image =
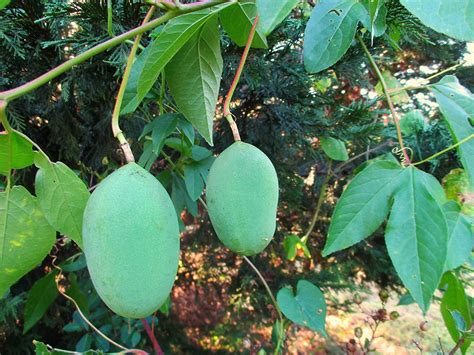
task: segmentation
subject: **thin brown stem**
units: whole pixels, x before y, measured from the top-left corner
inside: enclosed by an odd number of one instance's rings
[[[456,352],[461,348],[465,341],[466,340],[462,337],[461,337],[453,348],[448,354],[451,355],[455,355]]]
[[[237,124],[236,123],[231,114],[230,114],[226,116],[226,118],[227,120],[231,129],[233,135],[234,141],[241,141],[241,139]]]
[[[403,139],[399,122],[399,117],[395,109],[388,87],[381,71],[367,47],[364,42],[361,36],[358,33],[356,36],[369,60],[382,86],[385,96],[388,105],[397,131],[397,136],[400,147],[400,149],[403,153],[407,165],[411,164],[410,163],[410,159],[407,152],[403,142]]]
[[[247,40],[247,42],[242,55],[234,77],[226,97],[223,108],[223,114],[229,123],[234,137],[234,141],[239,141],[241,140],[238,128],[232,116],[230,109],[230,103],[240,78],[253,41],[257,25],[259,20],[258,14],[255,18]]]

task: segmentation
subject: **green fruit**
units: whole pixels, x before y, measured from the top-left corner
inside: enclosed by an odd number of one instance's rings
[[[166,301],[176,277],[179,258],[179,232],[178,221],[174,207],[168,194],[158,180],[135,163],[130,163],[114,172],[103,181],[92,194],[84,211],[83,234],[84,252],[92,281],[99,295],[109,308],[119,315],[131,318],[143,318],[153,313]]]
[[[259,253],[270,243],[276,228],[276,211],[278,200],[278,181],[275,169],[267,156],[257,148],[252,145],[241,142],[235,142],[216,159],[211,168],[208,177],[206,191],[206,197],[210,219],[219,238],[227,247],[237,253],[249,256]]]

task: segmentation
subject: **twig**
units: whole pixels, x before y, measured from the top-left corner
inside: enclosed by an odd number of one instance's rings
[[[230,104],[231,100],[241,76],[251,45],[253,41],[257,25],[259,18],[258,14],[254,21],[248,37],[247,42],[245,47],[233,80],[230,87],[225,100],[223,110],[223,114],[229,123],[234,137],[234,141],[239,141],[241,140],[237,125],[234,120],[230,111]]]
[[[445,353],[443,345],[440,337],[438,335],[438,340],[440,348],[441,354],[444,355],[445,355]]]
[[[141,321],[147,334],[151,341],[153,345],[156,355],[164,355],[164,354],[155,336],[148,323],[146,319],[141,319]]]
[[[389,146],[393,145],[393,141],[389,140],[367,151],[354,156],[346,161],[342,163],[335,168],[332,173],[332,177],[333,176],[338,172],[345,166],[354,161],[366,155],[381,149],[387,146]]]
[[[138,34],[135,38],[134,43],[132,47],[128,58],[126,67],[123,76],[121,84],[117,95],[111,122],[113,134],[119,141],[127,162],[134,162],[135,160],[129,144],[124,135],[119,125],[120,113],[123,98],[130,75],[137,50],[141,40],[142,34]],[[142,26],[149,22],[156,8],[152,6],[149,10],[142,23]]]
[[[413,344],[415,345],[420,352],[421,355],[423,352],[423,346],[419,343],[421,342],[419,342],[414,339],[412,339]]]
[[[410,159],[407,153],[406,153],[400,126],[399,122],[399,118],[391,98],[389,90],[382,73],[367,47],[364,42],[362,38],[359,34],[356,34],[357,38],[360,43],[372,66],[382,86],[393,120],[396,127],[398,140],[400,146],[400,150],[403,152],[407,165],[411,164],[410,163]]]

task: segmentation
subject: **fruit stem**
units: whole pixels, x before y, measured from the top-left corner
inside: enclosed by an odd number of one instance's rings
[[[282,343],[282,339],[284,335],[284,319],[282,313],[274,296],[268,284],[263,276],[258,269],[251,261],[247,256],[243,256],[244,259],[256,273],[262,282],[267,292],[271,299],[278,314],[278,316],[280,320],[280,329],[278,342],[274,354],[278,354]]]
[[[259,18],[258,14],[254,20],[252,27],[249,34],[245,48],[236,71],[235,75],[228,92],[224,103],[223,110],[223,114],[226,118],[230,125],[235,141],[240,141],[240,135],[236,124],[231,114],[230,109],[230,104],[231,100],[241,76],[244,66],[250,50],[251,45],[253,41],[255,33]]]
[[[393,121],[396,127],[398,141],[400,146],[400,150],[403,154],[405,159],[406,165],[410,165],[410,159],[404,145],[403,139],[399,122],[399,118],[394,106],[388,87],[381,71],[370,52],[365,44],[363,39],[359,34],[355,34],[357,38],[377,76],[381,84],[389,108],[392,115]]]
[[[135,160],[129,144],[119,126],[120,112],[123,98],[130,75],[132,67],[136,54],[139,45],[142,37],[141,33],[136,36],[128,58],[125,70],[123,75],[121,84],[117,95],[115,104],[112,116],[111,124],[114,137],[118,139],[121,147],[123,151],[127,163],[134,162]],[[151,6],[146,15],[141,25],[142,26],[149,22],[155,10],[155,6]]]
[[[241,139],[239,131],[236,123],[231,114],[230,114],[226,116],[227,121],[228,121],[233,135],[234,141],[241,141]]]

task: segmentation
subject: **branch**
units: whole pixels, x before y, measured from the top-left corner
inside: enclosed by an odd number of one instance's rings
[[[183,14],[196,11],[214,6],[219,4],[235,2],[235,0],[211,0],[204,3],[200,2],[197,5],[191,4],[180,9],[168,12],[162,16],[144,25],[140,26],[108,40],[72,58],[60,65],[35,79],[20,86],[0,93],[0,100],[11,101],[20,97],[46,84],[57,77],[73,68],[75,66],[82,63],[91,58],[123,42],[152,29],[168,21],[173,18]]]

